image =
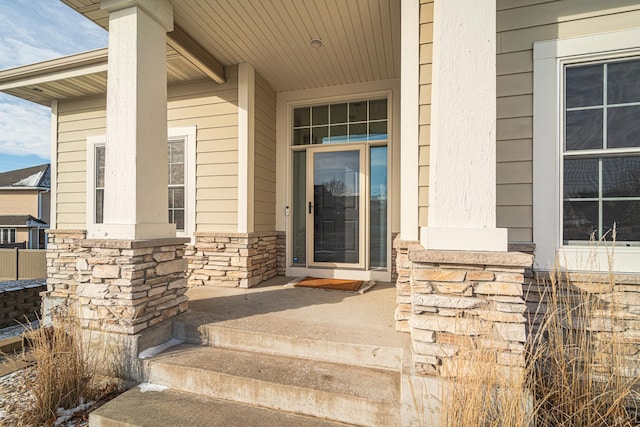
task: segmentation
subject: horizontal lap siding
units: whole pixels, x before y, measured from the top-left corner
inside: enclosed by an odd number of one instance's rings
[[[422,0],[420,6],[420,38],[419,61],[420,66],[419,77],[420,84],[419,93],[419,214],[419,226],[427,226],[428,218],[429,190],[429,160],[430,138],[431,98],[432,68],[433,30],[433,1],[426,1]]]
[[[94,98],[71,101],[60,100],[58,109],[57,156],[57,191],[56,207],[57,217],[56,228],[65,229],[85,229],[86,217],[86,141],[89,136],[105,135],[106,129],[106,102],[104,97],[94,97]]]
[[[238,187],[238,99],[237,67],[231,67],[226,70],[227,82],[221,85],[208,80],[171,86],[168,93],[168,122],[170,127],[196,126],[196,231],[226,231],[233,232],[237,231]]]
[[[0,215],[31,215],[38,218],[38,190],[8,190],[6,191],[2,191],[0,198]]]
[[[267,81],[256,73],[255,88],[255,133],[254,156],[254,231],[275,231],[276,176],[276,94]]]
[[[228,81],[222,86],[206,80],[172,86],[168,89],[168,127],[183,127],[196,126],[196,219],[198,231],[237,231],[237,120],[237,70],[232,66],[227,72]],[[71,101],[60,101],[58,115],[57,210],[57,227],[63,229],[85,228],[86,204],[86,141],[89,136],[104,135],[106,131],[106,105],[104,97]]]
[[[640,20],[640,6],[623,0],[613,0],[605,2],[589,2],[582,0],[563,0],[559,1],[537,0],[497,0],[497,7],[497,151],[497,226],[509,228],[509,241],[532,241],[532,183],[533,118],[533,42],[586,35],[637,27]]]

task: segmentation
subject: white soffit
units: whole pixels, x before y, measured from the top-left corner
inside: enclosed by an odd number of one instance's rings
[[[101,49],[0,71],[0,91],[33,102],[48,106],[55,100],[101,95],[106,93],[107,75],[107,48]],[[169,84],[174,84],[179,82],[206,78],[206,76],[171,48],[167,46],[167,80]]]
[[[276,91],[293,90],[395,78],[400,77],[400,2],[395,0],[353,0],[345,1],[309,0],[173,0],[175,22],[225,66],[248,62],[272,85]],[[103,27],[109,26],[106,12],[100,9],[99,0],[61,0],[68,5]],[[324,45],[319,48],[310,47],[311,38],[320,38]]]

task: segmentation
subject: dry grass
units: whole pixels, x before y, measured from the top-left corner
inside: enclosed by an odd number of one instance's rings
[[[468,350],[457,355],[450,372],[456,376],[444,381],[442,425],[450,427],[465,426],[504,426],[623,427],[640,425],[637,404],[640,400],[638,390],[640,383],[624,356],[626,343],[622,342],[619,332],[623,328],[615,300],[604,301],[588,289],[608,287],[612,292],[615,288],[614,276],[610,273],[604,284],[601,276],[593,276],[593,280],[576,286],[567,275],[556,273],[538,284],[543,290],[537,312],[530,319],[526,366],[521,375],[506,372],[494,363],[495,353],[467,343]]]
[[[495,350],[481,348],[473,344],[466,350],[462,351],[456,356],[448,369],[450,377],[443,381],[443,400],[442,425],[449,427],[468,426],[488,427],[529,425],[532,418],[531,407],[531,397],[527,387],[524,369],[501,367],[496,364],[496,354]]]
[[[30,330],[27,335],[35,365],[35,376],[28,386],[33,402],[31,409],[23,414],[22,421],[25,425],[43,425],[56,419],[58,408],[70,409],[90,401],[98,401],[106,395],[110,394],[119,386],[119,382],[114,376],[109,363],[105,363],[108,352],[90,344],[90,340],[83,339],[83,332],[75,316],[67,312],[55,314],[52,319],[52,325]]]
[[[586,426],[635,426],[636,408],[629,408],[638,397],[633,394],[639,379],[628,373],[628,366],[623,356],[624,346],[617,333],[621,324],[614,311],[615,301],[606,303],[596,296],[572,284],[570,278],[551,273],[543,296],[547,303],[546,312],[540,313],[541,323],[531,342],[529,373],[536,402],[535,412],[539,425]]]

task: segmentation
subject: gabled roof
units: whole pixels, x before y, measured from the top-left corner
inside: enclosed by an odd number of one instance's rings
[[[0,215],[0,227],[33,227],[39,225],[49,225],[45,222],[30,215]]]
[[[50,164],[43,164],[37,166],[11,171],[0,173],[0,189],[5,188],[50,188]]]

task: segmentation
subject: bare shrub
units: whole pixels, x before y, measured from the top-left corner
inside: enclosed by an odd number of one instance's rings
[[[529,425],[532,416],[531,407],[531,396],[526,385],[525,369],[504,367],[496,364],[496,350],[482,348],[470,339],[471,343],[454,358],[443,381],[443,409],[441,425],[449,427],[468,426],[488,427]]]
[[[505,426],[628,427],[640,425],[637,404],[640,400],[637,366],[631,366],[632,361],[624,356],[635,352],[621,336],[625,319],[620,310],[625,301],[617,301],[616,281],[612,270],[614,245],[608,245],[609,263],[609,274],[589,273],[581,274],[579,282],[572,281],[570,276],[557,269],[538,281],[537,288],[541,289],[537,308],[530,314],[528,340],[526,347],[526,365],[521,375],[503,372],[494,362],[494,352],[480,348],[471,341],[460,347],[469,349],[458,353],[450,370],[451,378],[443,379],[443,409],[441,426]],[[612,233],[615,244],[615,229]]]
[[[42,425],[56,419],[58,408],[70,409],[91,401],[97,401],[119,388],[121,383],[113,374],[110,363],[106,363],[109,352],[104,349],[91,344],[91,340],[87,340],[77,319],[70,311],[53,313],[51,324],[37,329],[30,329],[25,336],[31,348],[31,353],[34,364],[35,374],[28,387],[33,402],[31,408],[23,414],[22,421],[25,425]]]
[[[629,407],[634,404],[634,388],[638,383],[638,378],[628,372],[629,368],[624,357],[624,344],[619,337],[622,325],[615,312],[616,304],[615,300],[607,302],[588,292],[589,285],[575,286],[567,275],[562,276],[558,273],[551,273],[548,279],[543,297],[547,304],[545,313],[538,313],[542,320],[538,330],[531,340],[529,372],[536,401],[536,415],[539,425],[586,426],[634,426],[635,410]],[[597,283],[602,279],[594,276],[592,282]],[[613,274],[608,276],[613,282]],[[615,283],[610,282],[612,290]]]

